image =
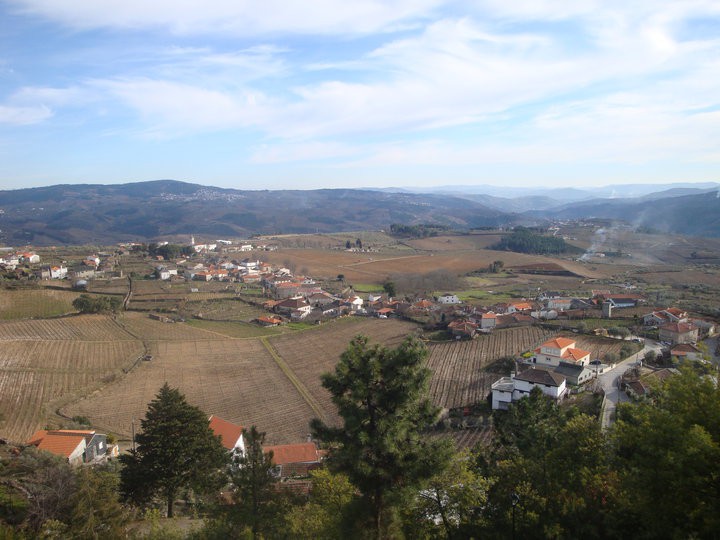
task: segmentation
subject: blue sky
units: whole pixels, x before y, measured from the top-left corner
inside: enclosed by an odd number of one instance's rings
[[[579,0],[479,0],[474,2],[430,0],[292,1],[205,0],[0,0],[0,188],[9,189],[63,183],[116,183],[167,178],[240,189],[418,186],[477,184],[554,187],[616,184],[720,181],[720,3],[716,0],[649,1]]]

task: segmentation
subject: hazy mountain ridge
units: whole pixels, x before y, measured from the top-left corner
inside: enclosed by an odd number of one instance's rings
[[[644,192],[640,198],[586,198],[569,202],[559,197],[569,190],[526,189],[522,196],[511,198],[474,192],[483,186],[469,186],[468,191],[425,193],[393,190],[343,189],[255,191],[221,188],[169,180],[158,180],[117,185],[88,184],[82,185],[60,185],[0,192],[0,241],[9,244],[58,244],[111,243],[121,241],[145,241],[193,234],[214,237],[239,237],[263,234],[331,232],[387,228],[392,223],[436,223],[461,229],[517,223],[532,224],[554,219],[608,218],[621,220],[659,231],[714,237],[720,236],[720,201],[717,197],[717,187],[694,188],[679,184],[657,191]],[[581,190],[570,190],[570,198],[588,195]],[[610,186],[615,194],[619,186]]]
[[[3,242],[10,244],[55,244],[106,243],[193,234],[217,237],[263,234],[327,232],[385,228],[394,222],[413,224],[429,222],[464,228],[499,225],[512,219],[509,215],[476,202],[445,195],[405,193],[387,193],[348,189],[249,191],[217,188],[168,180],[118,185],[62,185],[0,192],[0,226]]]

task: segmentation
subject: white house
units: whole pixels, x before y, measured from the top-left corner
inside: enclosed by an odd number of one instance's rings
[[[561,361],[584,366],[590,364],[590,352],[576,348],[576,341],[562,337],[558,337],[542,344],[539,348],[535,349],[535,355],[531,358],[532,363],[541,364],[551,366],[558,366]]]
[[[59,266],[50,266],[50,279],[62,279],[66,277],[68,272],[68,268],[61,265]]]
[[[438,303],[443,304],[460,304],[461,302],[458,297],[454,294],[447,293],[437,298]]]
[[[565,377],[555,372],[534,368],[530,368],[523,372],[510,377],[504,377],[495,382],[492,386],[492,409],[507,409],[510,403],[517,401],[527,396],[537,386],[545,395],[555,400],[559,400],[565,395],[567,388]]]
[[[226,449],[234,454],[245,454],[245,446],[242,434],[243,429],[242,426],[237,425],[223,419],[215,415],[209,416],[209,426],[216,436],[220,436],[222,444]]]
[[[480,327],[483,330],[489,330],[493,328],[497,325],[497,318],[496,313],[491,312],[481,314]]]
[[[39,263],[40,261],[40,256],[33,252],[25,252],[21,254],[21,256],[22,260],[28,263],[32,264]]]
[[[253,247],[251,244],[244,244],[240,246],[239,250],[242,252],[252,251]]]

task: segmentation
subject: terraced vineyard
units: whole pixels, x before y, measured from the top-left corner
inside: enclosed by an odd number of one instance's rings
[[[314,413],[281,370],[259,340],[218,339],[198,341],[164,341],[154,344],[152,361],[143,363],[126,378],[108,388],[102,393],[69,406],[64,411],[68,416],[79,415],[89,416],[98,427],[126,436],[130,435],[132,418],[138,420],[144,417],[148,402],[152,400],[165,382],[180,389],[191,403],[200,407],[208,414],[216,414],[228,420],[247,426],[254,424],[267,433],[267,443],[276,444],[304,441],[308,433],[308,424]]]
[[[371,341],[389,346],[396,346],[409,334],[417,328],[415,324],[395,319],[382,320],[370,318],[363,318],[340,321],[317,329],[304,332],[301,336],[286,335],[270,338],[270,342],[277,352],[282,357],[304,385],[321,406],[328,420],[337,422],[338,418],[335,407],[328,392],[322,387],[320,377],[323,373],[333,371],[342,353],[346,348],[351,339],[359,334],[369,336]]]
[[[141,343],[133,339],[109,318],[100,316],[84,316],[44,321],[24,321],[20,323],[0,323],[2,342],[0,349],[0,415],[4,420],[0,425],[0,435],[9,439],[22,442],[44,423],[54,406],[69,398],[78,397],[120,374],[131,366],[144,351]]]

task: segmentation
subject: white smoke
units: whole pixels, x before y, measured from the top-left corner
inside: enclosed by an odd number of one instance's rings
[[[592,243],[590,247],[579,259],[581,261],[585,261],[589,260],[591,256],[595,254],[600,246],[604,245],[606,240],[606,229],[601,227],[594,233]]]

